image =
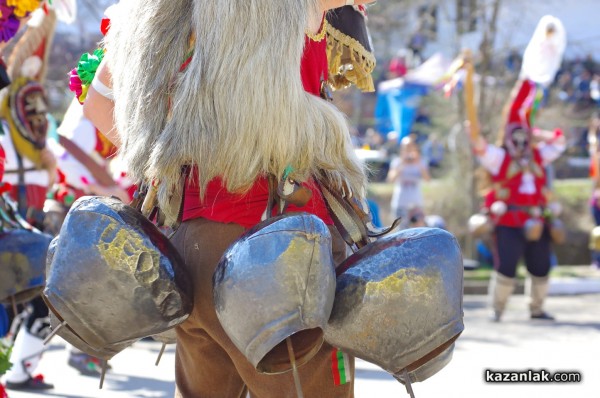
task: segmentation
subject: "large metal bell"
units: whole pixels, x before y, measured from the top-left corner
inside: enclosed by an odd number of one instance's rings
[[[54,313],[50,312],[50,325],[52,330],[57,332],[58,335],[70,344],[82,351],[94,357],[105,360],[109,360],[116,355],[132,344],[133,342],[117,343],[106,345],[101,348],[92,347],[83,340],[67,325],[61,326],[62,322]]]
[[[260,373],[281,373],[292,369],[291,360],[286,347],[286,339],[291,338],[296,363],[299,367],[315,355],[323,343],[323,330],[331,311],[335,290],[335,274],[332,256],[331,236],[327,227],[318,217],[304,213],[292,213],[270,219],[250,230],[230,246],[221,259],[214,276],[214,300],[217,315],[224,329],[233,342]]]
[[[589,249],[595,251],[600,251],[600,226],[596,226],[590,231],[589,242]]]
[[[6,304],[27,302],[42,292],[45,282],[45,267],[47,250],[52,238],[48,235],[31,230],[21,229],[13,229],[0,232],[0,302]]]
[[[416,380],[422,380],[432,375],[447,363],[455,340],[464,329],[462,300],[463,294],[463,268],[461,251],[455,238],[448,232],[435,228],[416,228],[400,231],[380,239],[362,248],[344,261],[338,268],[337,287],[333,310],[325,332],[326,341],[345,352],[378,365],[396,377],[408,374]]]
[[[171,243],[152,223],[136,210],[121,203],[118,199],[101,197],[82,197],[74,203],[65,220],[55,244],[50,252],[47,284],[44,294],[45,301],[60,324],[66,324],[56,332],[78,347],[94,356],[105,357],[141,338],[163,332],[181,323],[188,317],[192,307],[192,291],[190,281],[185,272],[181,258]]]
[[[411,371],[407,371],[406,374],[400,374],[393,376],[403,384],[406,384],[406,378],[411,383],[421,382],[436,374],[437,373],[450,363],[453,353],[455,347],[455,343],[453,343],[441,352],[441,353],[415,369]]]

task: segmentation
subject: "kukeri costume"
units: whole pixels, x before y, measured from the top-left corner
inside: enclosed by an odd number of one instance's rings
[[[11,357],[12,367],[6,376],[6,387],[17,389],[44,389],[53,387],[41,378],[33,375],[43,349],[42,339],[49,331],[46,307],[39,296],[35,297],[43,288],[45,276],[45,259],[50,237],[32,228],[21,216],[26,217],[29,222],[41,228],[43,224],[43,204],[50,179],[42,157],[48,126],[46,116],[47,108],[44,91],[40,83],[44,80],[47,58],[57,18],[54,9],[44,1],[19,1],[7,0],[0,4],[2,41],[6,41],[16,34],[25,18],[30,18],[27,29],[13,48],[8,59],[6,76],[12,83],[3,91],[2,106],[2,133],[0,139],[6,158],[3,181],[13,186],[11,193],[16,203],[5,197],[0,205],[3,216],[0,256],[0,267],[3,301],[24,302],[34,297],[27,305],[31,310],[25,317],[15,340]],[[63,11],[72,11],[65,2],[54,2]],[[9,281],[13,281],[13,286],[3,286]],[[23,316],[14,314],[18,320]],[[17,309],[14,304],[8,308]]]
[[[560,231],[548,204],[547,196],[548,192],[545,167],[560,156],[565,149],[564,138],[560,130],[555,130],[554,136],[534,145],[534,120],[543,95],[543,88],[552,81],[560,63],[564,49],[564,31],[559,20],[546,15],[540,22],[525,54],[521,79],[517,84],[510,103],[503,133],[502,147],[488,145],[476,151],[481,164],[491,175],[492,189],[485,199],[485,205],[495,225],[496,258],[495,271],[490,284],[490,292],[495,321],[499,321],[507,302],[515,287],[516,266],[523,255],[531,277],[530,294],[530,310],[532,318],[553,319],[543,311],[543,303],[547,294],[551,257],[551,241],[553,237],[560,238]]]
[[[112,75],[116,126],[122,138],[121,152],[133,179],[150,185],[145,204],[154,193],[166,221],[182,221],[171,240],[182,258],[183,271],[172,265],[174,273],[186,272],[193,287],[193,309],[186,314],[186,306],[169,306],[184,310],[177,327],[176,396],[269,397],[295,396],[294,383],[308,397],[353,397],[354,359],[324,341],[336,294],[335,268],[346,256],[347,246],[368,248],[376,232],[369,229],[361,204],[366,180],[363,168],[354,154],[344,116],[318,96],[328,75],[325,42],[327,22],[322,24],[320,34],[304,36],[309,19],[319,14],[317,1],[184,1],[160,0],[151,7],[140,1],[122,2],[107,34],[105,59]],[[402,251],[417,252],[422,243],[436,237],[448,251],[447,270],[434,269],[441,261],[424,261],[428,265],[399,264],[400,254],[384,265],[380,275],[387,279],[380,289],[396,291],[414,275],[418,299],[437,304],[429,295],[441,290],[449,311],[432,311],[430,327],[440,337],[415,346],[417,350],[390,365],[369,349],[353,351],[397,373],[405,382],[427,378],[447,363],[454,340],[462,330],[461,269],[457,241],[433,232],[417,232],[385,241],[372,249],[387,259],[401,242],[409,242]],[[121,333],[125,328],[104,329],[87,315],[82,327],[66,307],[54,311],[66,334],[75,331],[83,344],[112,356],[122,348],[118,345],[140,337]],[[107,222],[119,225],[115,202],[100,206],[97,198],[82,198],[63,225],[61,237],[90,229],[78,223],[92,215],[87,205],[110,217]],[[104,224],[98,230],[111,239],[94,241],[88,255],[103,259],[97,270],[111,268],[118,263],[98,250],[104,249],[116,256],[114,233],[144,241],[141,229],[116,228],[109,235]],[[161,246],[124,252],[133,279],[146,279],[140,270],[161,268],[159,262],[174,251],[153,255]],[[59,242],[49,257],[51,269],[45,296],[50,303],[60,302],[65,294],[52,279],[52,273],[62,273],[71,252]],[[372,265],[360,263],[360,255],[346,266],[370,278]],[[335,344],[350,352],[360,342],[348,341],[338,334]],[[158,297],[147,301],[153,306],[163,307]],[[398,293],[398,304],[407,298]],[[426,287],[436,285],[436,292]]]

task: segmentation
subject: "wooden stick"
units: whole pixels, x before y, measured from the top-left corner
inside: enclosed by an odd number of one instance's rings
[[[46,345],[58,332],[61,328],[67,325],[67,321],[64,321],[56,327],[43,341],[43,344]]]
[[[155,363],[155,366],[158,366],[159,363],[167,345],[166,343],[162,343],[162,346],[160,350],[159,354]]]
[[[295,359],[295,355],[293,349],[292,342],[289,336],[286,341],[288,352],[292,366],[292,370],[296,389],[297,395],[298,398],[303,398],[303,394],[301,384],[297,367]]]
[[[471,141],[475,143],[479,136],[480,130],[477,113],[477,108],[475,104],[474,91],[474,84],[473,80],[474,74],[474,69],[472,61],[472,54],[470,50],[464,50],[463,54],[464,60],[464,68],[466,73],[464,85],[464,98],[467,116],[467,119],[470,124],[470,129]]]
[[[103,360],[102,363],[102,371],[100,380],[99,389],[102,389],[104,381],[108,366],[107,361],[108,360]]]
[[[13,317],[17,318],[18,313],[16,300],[14,295],[11,296],[11,301],[13,313]]]
[[[415,398],[414,391],[413,391],[409,375],[406,367],[403,372],[405,385],[407,391],[411,398]]]

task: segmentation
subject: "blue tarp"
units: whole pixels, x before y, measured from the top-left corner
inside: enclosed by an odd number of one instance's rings
[[[6,312],[4,306],[0,304],[0,338],[4,337],[8,332],[10,327],[8,317]]]
[[[428,86],[405,82],[397,87],[390,87],[378,90],[375,111],[376,130],[384,134],[393,131],[397,132],[400,139],[410,134],[423,95],[427,94],[428,90]]]

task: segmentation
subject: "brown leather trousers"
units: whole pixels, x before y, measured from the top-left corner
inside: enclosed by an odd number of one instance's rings
[[[187,398],[245,398],[249,392],[252,398],[275,398],[296,397],[296,391],[292,372],[275,375],[266,375],[257,372],[252,365],[230,340],[221,326],[214,308],[212,282],[213,273],[223,253],[245,230],[242,226],[235,224],[224,224],[202,219],[194,219],[183,223],[173,238],[173,243],[183,257],[194,285],[194,308],[189,318],[177,328],[176,369],[176,397]],[[306,398],[353,398],[354,358],[349,358],[349,383],[335,386],[332,368],[332,347],[325,342],[319,352],[307,363],[298,369],[303,393]],[[345,257],[346,246],[338,232],[331,227],[334,259],[338,265]]]

